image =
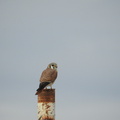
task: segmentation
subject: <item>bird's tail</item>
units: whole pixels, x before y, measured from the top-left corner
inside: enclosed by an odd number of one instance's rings
[[[38,88],[35,94],[36,95],[37,95],[42,92],[42,90]]]
[[[37,91],[35,95],[37,95],[41,92],[42,92],[43,89],[49,84],[51,83],[49,82],[42,82],[41,84],[40,82],[39,88],[35,91]]]

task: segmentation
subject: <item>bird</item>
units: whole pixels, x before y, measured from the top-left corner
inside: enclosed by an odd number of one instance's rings
[[[57,77],[58,73],[57,71],[57,67],[58,67],[56,63],[52,62],[53,63],[50,63],[47,67],[42,73],[40,78],[40,82],[39,87],[36,91],[35,95],[37,95],[42,92],[42,91],[45,87],[47,89],[48,86],[50,86],[52,90],[52,85],[55,81]]]

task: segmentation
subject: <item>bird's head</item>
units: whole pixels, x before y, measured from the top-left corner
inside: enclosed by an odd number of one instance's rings
[[[57,69],[57,64],[55,63],[50,63],[48,66],[48,68],[55,69]]]

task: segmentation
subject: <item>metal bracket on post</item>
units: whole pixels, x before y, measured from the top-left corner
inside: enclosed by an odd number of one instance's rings
[[[55,89],[43,89],[42,92],[41,91],[38,95],[38,120],[55,120]]]

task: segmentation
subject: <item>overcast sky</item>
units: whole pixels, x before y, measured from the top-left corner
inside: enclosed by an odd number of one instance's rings
[[[53,86],[56,90],[56,120],[71,120],[75,119],[82,120],[120,120],[120,1],[118,0],[46,0],[0,0],[0,76],[0,120],[37,120],[37,96],[34,95],[39,84],[39,79],[42,71],[46,68],[49,63],[54,62],[58,63],[58,70],[59,74],[57,80]]]

